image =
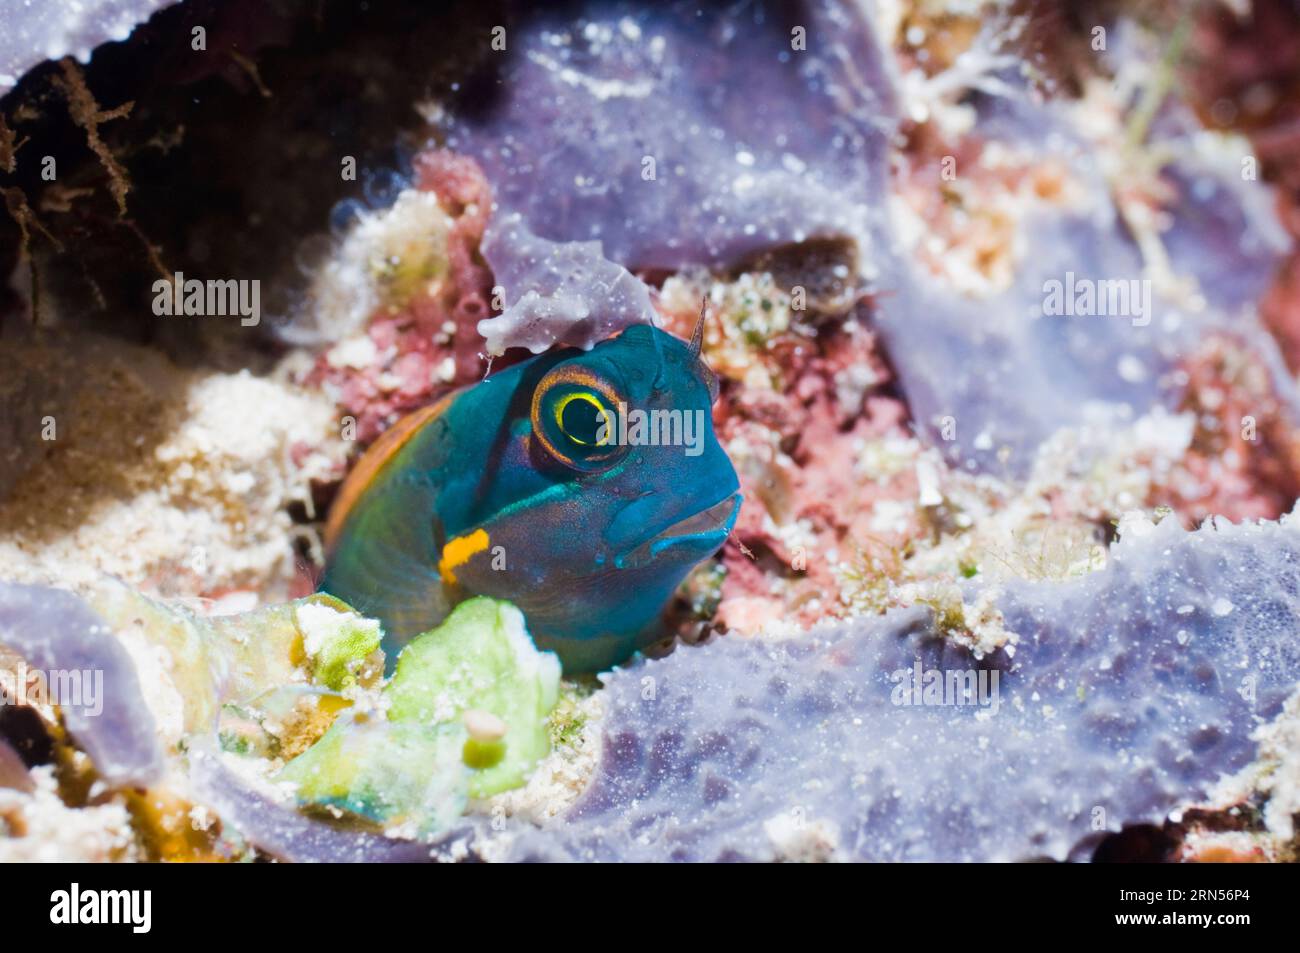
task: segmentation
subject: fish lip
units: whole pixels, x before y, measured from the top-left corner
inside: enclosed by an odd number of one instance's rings
[[[666,527],[616,559],[617,568],[629,568],[647,564],[669,548],[690,546],[704,552],[710,552],[722,544],[735,525],[743,498],[740,492],[732,491],[716,502]]]

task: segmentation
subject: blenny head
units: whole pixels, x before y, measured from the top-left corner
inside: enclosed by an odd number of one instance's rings
[[[586,351],[570,349],[529,361],[513,390],[508,426],[512,437],[492,462],[474,531],[484,533],[485,553],[454,568],[455,582],[470,592],[508,598],[521,608],[540,647],[556,650],[568,671],[596,671],[616,664],[660,635],[661,610],[685,575],[722,545],[735,522],[741,501],[736,473],[713,431],[711,407],[717,395],[715,379],[698,354],[698,340],[687,344],[649,325],[636,325]],[[495,567],[489,554],[496,546],[504,557]]]

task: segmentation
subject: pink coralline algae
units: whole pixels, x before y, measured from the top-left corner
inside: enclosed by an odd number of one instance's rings
[[[483,374],[483,342],[475,325],[489,314],[492,275],[477,255],[491,207],[491,191],[475,161],[437,149],[419,154],[414,163],[414,188],[434,194],[451,221],[445,242],[446,276],[433,286],[416,286],[407,299],[395,303],[385,302],[367,319],[363,333],[372,345],[369,359],[359,362],[340,361],[333,351],[323,353],[306,379],[308,383],[326,388],[336,399],[342,411],[356,418],[355,439],[364,446],[403,414],[424,405],[445,391],[478,380]]]
[[[1181,408],[1195,414],[1197,425],[1191,445],[1182,463],[1182,475],[1152,502],[1171,506],[1192,525],[1214,515],[1234,520],[1272,518],[1289,509],[1300,495],[1300,449],[1290,437],[1292,424],[1291,409],[1276,394],[1267,371],[1240,342],[1222,334],[1207,338],[1181,367],[1189,381]]]
[[[737,449],[738,471],[746,503],[722,557],[726,570],[716,624],[748,633],[776,620],[810,623],[841,610],[837,596],[839,585],[824,554],[837,551],[852,562],[867,553],[899,546],[920,530],[913,519],[900,529],[884,530],[875,527],[875,504],[884,500],[913,501],[917,482],[910,468],[885,478],[864,479],[859,462],[866,441],[890,438],[909,441],[906,406],[889,391],[893,375],[883,361],[878,341],[861,314],[850,314],[840,322],[827,322],[814,337],[785,330],[763,341],[762,361],[781,387],[746,380],[742,367],[729,362],[725,353],[712,357],[714,368],[724,382],[723,398],[715,408],[715,425],[723,444]],[[674,309],[665,318],[667,329],[689,336],[693,313]],[[783,578],[788,590],[778,595],[772,591],[772,575]],[[800,526],[797,536],[786,538],[774,528],[780,526]]]

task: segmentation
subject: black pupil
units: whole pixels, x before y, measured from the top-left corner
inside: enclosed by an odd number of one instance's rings
[[[562,413],[562,425],[565,432],[569,437],[583,444],[592,445],[596,444],[599,430],[604,420],[598,409],[590,400],[577,398],[569,401],[564,407]]]

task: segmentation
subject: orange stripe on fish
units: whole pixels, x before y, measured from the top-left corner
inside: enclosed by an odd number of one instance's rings
[[[377,441],[368,448],[346,478],[330,510],[324,533],[326,551],[332,550],[347,517],[357,501],[386,465],[421,428],[444,411],[458,392],[454,392],[441,398],[433,404],[407,414],[382,434]]]

